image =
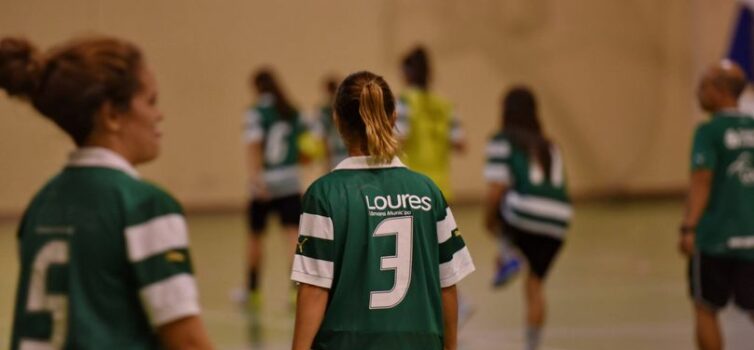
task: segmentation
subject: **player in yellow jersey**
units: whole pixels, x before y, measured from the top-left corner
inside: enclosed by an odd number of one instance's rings
[[[403,144],[403,160],[407,166],[413,170],[427,175],[438,185],[449,201],[453,200],[453,193],[450,186],[449,171],[451,151],[463,151],[465,147],[465,139],[459,122],[453,112],[452,106],[448,101],[429,90],[429,83],[431,78],[428,57],[426,51],[423,47],[416,47],[402,60],[402,69],[408,88],[400,95],[397,108],[398,119],[396,127]]]

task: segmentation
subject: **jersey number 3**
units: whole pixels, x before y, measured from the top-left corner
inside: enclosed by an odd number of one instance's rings
[[[370,293],[370,309],[387,309],[392,308],[400,304],[407,294],[410,285],[412,265],[413,217],[408,216],[386,219],[379,223],[373,233],[373,237],[396,236],[396,255],[381,258],[380,267],[382,271],[391,270],[395,270],[395,281],[392,289],[385,291],[374,291]]]

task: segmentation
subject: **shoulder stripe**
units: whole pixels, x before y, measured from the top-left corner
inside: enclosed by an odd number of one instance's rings
[[[487,146],[486,153],[489,158],[506,158],[510,157],[511,153],[511,148],[510,144],[506,141],[502,140],[494,140],[489,142]]]
[[[179,274],[149,285],[141,289],[140,293],[141,297],[149,316],[151,324],[156,327],[160,326],[183,317],[197,315],[201,312],[198,300],[198,292],[194,278],[189,274]]]
[[[457,229],[457,225],[453,215],[449,207],[446,207],[446,214],[445,218],[437,223],[437,228],[438,242],[443,243],[448,240],[452,237],[453,231]]]
[[[484,176],[486,180],[490,182],[503,183],[511,183],[511,175],[510,168],[505,164],[500,164],[488,163],[485,167],[484,172]]]
[[[329,240],[334,240],[334,230],[331,218],[314,214],[304,213],[301,216],[299,232],[300,236],[306,236]]]
[[[439,265],[440,277],[440,282],[442,289],[456,284],[475,270],[475,268],[469,251],[467,247],[465,247],[454,253],[452,260]]]
[[[188,247],[188,232],[186,223],[182,215],[178,214],[169,214],[154,218],[144,223],[125,228],[125,233],[129,259],[132,262],[137,262],[153,255],[164,252],[171,249],[184,248]]]
[[[299,254],[295,254],[292,269],[291,279],[297,282],[313,285],[328,289],[331,287],[334,274],[334,262],[307,257]]]

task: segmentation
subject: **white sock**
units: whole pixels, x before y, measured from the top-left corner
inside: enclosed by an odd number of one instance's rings
[[[537,327],[526,327],[526,350],[534,350],[538,349],[542,334],[541,328]]]

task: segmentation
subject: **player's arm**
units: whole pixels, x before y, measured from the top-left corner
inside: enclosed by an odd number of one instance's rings
[[[203,324],[199,316],[190,316],[169,323],[157,328],[158,335],[165,349],[172,350],[172,349],[189,350],[212,349],[210,342]]]
[[[458,302],[457,289],[455,285],[441,289],[444,330],[444,350],[455,350],[457,347],[458,311]]]
[[[298,289],[296,317],[292,350],[309,350],[323,320],[329,293],[328,289],[304,283],[300,283]]]
[[[457,115],[454,113],[451,120],[451,128],[450,139],[453,150],[460,153],[464,153],[466,149],[466,140],[464,130]]]
[[[263,199],[267,197],[266,187],[262,176],[263,172],[263,146],[262,142],[255,141],[247,143],[247,154],[248,166],[249,182],[251,185],[254,196]]]
[[[685,216],[682,223],[682,231],[679,244],[679,248],[684,255],[692,255],[694,247],[695,229],[708,203],[713,175],[712,171],[708,169],[700,169],[692,172],[691,179],[691,183],[687,200]]]

